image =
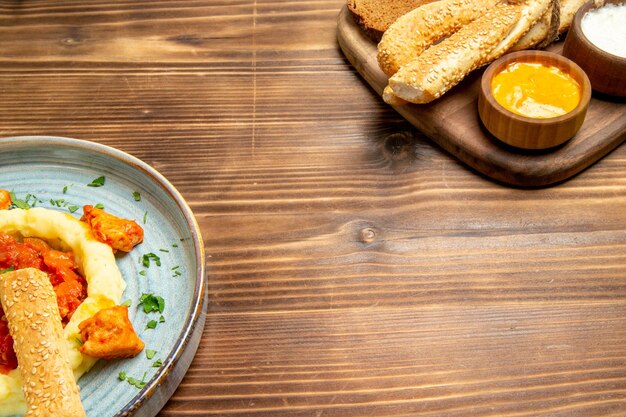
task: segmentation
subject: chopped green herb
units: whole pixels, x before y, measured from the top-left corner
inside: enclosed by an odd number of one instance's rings
[[[78,346],[82,346],[83,345],[83,341],[78,337],[75,337],[74,339]]]
[[[14,271],[14,266],[11,266],[3,270],[0,270],[0,275],[5,273],[8,272]]]
[[[156,320],[152,320],[148,322],[146,326],[147,329],[155,329],[157,326],[157,322]]]
[[[161,252],[169,253],[169,250],[161,248],[158,250]]]
[[[105,178],[104,176],[100,176],[100,177],[94,179],[91,183],[87,184],[87,186],[94,187],[99,187],[104,186],[105,182]]]
[[[24,200],[24,202],[32,208],[32,207],[36,207],[35,206],[38,202],[41,203],[42,201],[38,199],[35,195],[31,194],[27,194]],[[31,201],[32,199],[32,203]]]
[[[124,381],[126,378],[126,372],[122,372],[124,371],[120,372],[119,371],[118,378],[120,381]]]
[[[79,208],[79,206],[73,205],[68,207],[68,210],[72,213],[76,212]]]
[[[146,271],[144,270],[143,270],[138,273],[138,274],[142,276],[145,276],[146,275]]]
[[[147,216],[148,212],[146,210],[144,213],[143,219],[143,223],[146,224],[147,220]]]
[[[146,354],[146,358],[149,360],[153,359],[157,352],[154,350],[148,349],[147,348],[145,352]]]
[[[142,259],[142,263],[144,267],[148,268],[150,265],[150,260],[153,260],[156,264],[157,266],[161,266],[161,262],[160,257],[153,253],[148,253],[143,255]]]
[[[171,270],[175,270],[179,268],[181,266],[177,265],[173,267],[172,266]]]
[[[152,367],[156,367],[157,368],[161,366],[162,365],[162,361],[161,359],[157,359],[152,365]]]
[[[63,194],[66,194],[67,193],[68,187],[66,184],[63,188]]]
[[[23,200],[18,199],[13,201],[13,204],[18,208],[27,210],[27,209],[31,208],[29,204],[23,201]]]
[[[148,294],[144,293],[140,298],[139,305],[143,305],[143,309],[145,313],[156,312],[163,313],[165,305],[164,299],[160,296],[156,296],[153,294]]]
[[[159,319],[159,323],[164,323],[165,321],[165,319],[163,315],[161,315]]]
[[[179,246],[176,244],[172,244],[172,247],[176,248]]]
[[[183,274],[178,270],[176,270],[172,276],[175,277],[181,276]]]
[[[142,380],[138,380],[132,377],[128,377],[127,380],[127,381],[130,385],[134,386],[139,389],[145,388],[146,382]],[[145,374],[144,377],[145,379]]]
[[[12,206],[21,209],[23,209],[27,210],[27,209],[31,208],[27,201],[22,199],[18,199],[13,191],[9,192],[12,203]]]
[[[133,191],[133,196],[135,201],[141,201],[141,196],[139,192],[135,191],[134,193]]]
[[[130,307],[131,305],[131,301],[132,300],[128,299],[126,300],[120,305],[125,306]]]
[[[103,209],[106,207],[103,204],[99,203],[97,203],[94,207],[98,209],[104,210]]]

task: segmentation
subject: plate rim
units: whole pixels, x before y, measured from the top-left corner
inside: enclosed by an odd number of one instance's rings
[[[149,177],[170,196],[181,212],[190,231],[194,246],[194,255],[197,265],[191,307],[173,348],[163,362],[164,367],[147,381],[145,387],[138,391],[113,417],[129,416],[154,417],[168,401],[184,377],[197,351],[204,328],[208,303],[208,288],[206,272],[206,262],[204,244],[198,223],[190,207],[178,190],[172,185],[168,179],[150,165],[129,153],[107,145],[92,141],[59,136],[37,136],[13,136],[0,138],[0,150],[9,145],[17,147],[38,146],[48,144],[97,153],[106,157],[112,157]]]

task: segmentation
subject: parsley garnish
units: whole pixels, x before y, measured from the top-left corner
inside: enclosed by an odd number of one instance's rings
[[[138,202],[141,201],[141,196],[139,192],[136,191],[134,192],[133,193],[134,200]]]
[[[140,298],[139,305],[143,305],[143,309],[145,313],[156,312],[163,313],[165,305],[165,302],[163,298],[159,296],[155,296],[154,294],[148,294],[144,293]]]
[[[162,361],[161,359],[157,359],[152,365],[152,367],[156,367],[157,368],[161,366],[162,365]]]
[[[147,220],[147,216],[148,212],[146,210],[144,213],[143,219],[143,223],[146,224]]]
[[[105,182],[105,178],[104,176],[100,176],[100,177],[94,179],[91,183],[87,184],[87,186],[94,187],[99,187],[104,186]]]
[[[13,191],[9,192],[12,203],[12,207],[13,206],[17,208],[26,210],[32,207],[29,205],[27,200],[29,199],[30,195],[31,194],[27,195],[27,196],[26,200],[20,199],[17,198]]]
[[[67,193],[68,187],[66,184],[63,188],[63,194],[66,194]]]
[[[144,373],[142,380],[137,380],[136,378],[130,377],[127,378],[127,382],[131,385],[135,386],[136,388],[140,389],[144,388],[147,383],[147,382],[144,381],[145,377],[146,374]]]
[[[146,382],[145,381],[146,374],[145,372],[141,380],[139,380],[133,377],[127,376],[126,372],[121,372],[118,374],[118,378],[121,382],[122,381],[126,380],[130,385],[134,386],[139,389],[142,389],[148,383]]]
[[[152,320],[148,322],[146,326],[147,329],[154,329],[156,328],[158,323],[157,322],[156,320]]]
[[[149,349],[146,349],[145,354],[146,352],[146,358],[149,360],[153,359],[157,352],[157,351]]]
[[[3,270],[0,270],[0,275],[5,273],[10,272],[15,270],[14,266],[11,266]]]
[[[103,204],[99,203],[97,203],[94,207],[102,210],[106,207]]]
[[[157,266],[161,266],[161,262],[160,257],[153,253],[147,253],[142,256],[142,263],[144,267],[148,268],[150,265],[150,260],[156,261],[155,262]]]
[[[132,300],[128,299],[119,305],[124,306],[130,307],[131,305],[131,301]]]
[[[76,212],[78,210],[79,206],[73,205],[68,207],[68,210],[72,213]]]

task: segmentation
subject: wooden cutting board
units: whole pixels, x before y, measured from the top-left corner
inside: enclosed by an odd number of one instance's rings
[[[626,140],[626,100],[592,97],[584,124],[576,136],[556,149],[540,151],[529,151],[513,148],[499,141],[483,128],[477,112],[477,101],[482,70],[474,72],[461,83],[438,100],[426,105],[411,104],[394,108],[406,119],[442,147],[468,165],[494,179],[509,184],[527,187],[533,187],[551,185],[570,178],[599,160]],[[376,44],[366,37],[355,23],[348,9],[344,6],[338,18],[338,42],[348,60],[380,96],[387,83],[387,76],[379,69],[376,58]],[[562,48],[562,43],[550,46],[549,50],[559,53]]]

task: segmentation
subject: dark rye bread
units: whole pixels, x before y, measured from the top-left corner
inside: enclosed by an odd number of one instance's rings
[[[431,3],[437,0],[347,0],[347,5],[353,16],[357,24],[361,27],[368,37],[377,42],[379,42],[385,30],[400,16],[424,4]]]

